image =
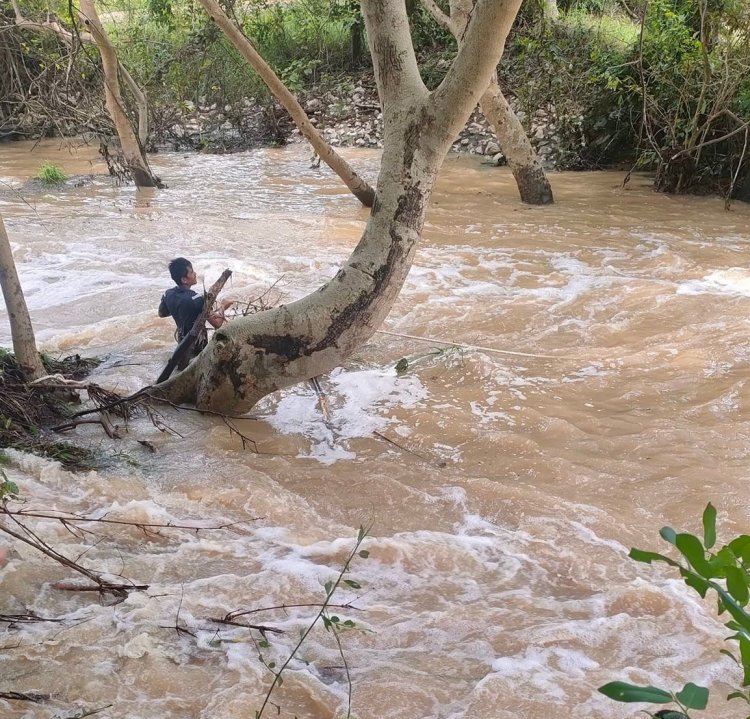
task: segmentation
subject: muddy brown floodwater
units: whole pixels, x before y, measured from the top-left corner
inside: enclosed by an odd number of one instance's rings
[[[39,536],[89,565],[151,586],[114,606],[53,586],[71,575],[25,546],[10,545],[10,563],[0,571],[0,614],[31,612],[63,621],[1,626],[2,691],[52,693],[47,705],[0,700],[2,717],[39,719],[112,705],[98,715],[115,719],[245,719],[256,715],[272,677],[257,655],[280,666],[317,610],[314,605],[253,613],[252,621],[283,630],[262,647],[258,633],[211,623],[230,611],[320,603],[352,547],[359,525],[371,526],[367,559],[356,559],[348,576],[362,587],[341,589],[336,614],[358,626],[341,634],[342,656],[333,635],[320,628],[309,635],[272,698],[282,717],[327,718],[346,715],[350,676],[353,714],[360,719],[547,719],[551,716],[599,719],[635,716],[638,706],[613,704],[595,690],[614,678],[678,689],[688,680],[712,688],[707,717],[740,719],[747,711],[724,698],[741,674],[720,652],[726,632],[711,600],[702,601],[664,568],[637,564],[626,557],[630,546],[663,551],[657,530],[664,525],[697,532],[706,502],[718,507],[720,540],[749,530],[750,207],[737,204],[727,213],[718,199],[655,195],[642,177],[622,188],[620,173],[553,174],[556,204],[546,209],[519,205],[509,171],[481,166],[476,158],[449,157],[441,173],[414,268],[382,331],[349,362],[321,380],[332,414],[325,422],[312,389],[302,385],[268,398],[236,426],[256,444],[247,450],[219,419],[169,409],[162,418],[178,435],[161,432],[145,420],[134,420],[111,469],[70,475],[52,462],[12,453],[7,471],[30,506],[148,522],[237,523],[229,529],[195,531],[90,527],[96,534],[74,535],[52,520],[34,520]],[[103,172],[92,151],[45,143],[0,146],[0,201],[40,344],[50,352],[105,356],[94,381],[125,392],[153,381],[173,348],[172,325],[155,317],[170,257],[186,255],[209,285],[226,266],[235,272],[227,295],[248,300],[275,283],[281,302],[299,297],[330,278],[360,237],[367,215],[324,169],[312,169],[302,146],[227,156],[160,154],[152,162],[170,189],[144,192],[114,186],[101,174],[81,186],[46,192],[23,184],[46,159],[75,174]],[[370,179],[377,177],[378,153],[348,150],[346,157]],[[77,437],[112,448],[93,428],[80,428]],[[0,312],[0,345],[10,343],[5,311]],[[406,356],[409,369],[397,376],[394,365]]]

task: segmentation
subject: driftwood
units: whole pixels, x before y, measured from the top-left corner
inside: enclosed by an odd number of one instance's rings
[[[169,361],[157,379],[156,385],[168,379],[176,367],[185,368],[191,351],[204,329],[206,320],[211,311],[217,296],[232,273],[230,269],[226,269],[204,295],[204,303],[203,308],[187,335],[181,340]]]

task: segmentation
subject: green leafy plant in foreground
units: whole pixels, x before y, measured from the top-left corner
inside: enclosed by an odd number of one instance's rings
[[[44,162],[40,167],[35,176],[36,179],[45,184],[58,184],[66,180],[67,176],[59,166],[50,162]]]
[[[732,633],[726,640],[733,642],[738,653],[724,649],[720,652],[730,657],[743,671],[741,688],[729,693],[727,699],[740,699],[750,705],[750,635],[750,614],[746,611],[750,594],[750,535],[740,535],[716,551],[716,509],[709,503],[703,513],[703,539],[689,533],[679,533],[667,526],[660,530],[661,537],[678,550],[681,556],[679,561],[658,553],[632,548],[629,554],[631,558],[644,563],[663,562],[678,570],[684,581],[704,599],[710,590],[716,593],[719,615],[727,614],[732,618],[724,624]],[[626,702],[648,702],[654,704],[676,704],[680,711],[661,711],[648,715],[662,719],[680,719],[690,716],[689,711],[706,709],[710,690],[691,683],[686,684],[681,691],[674,693],[654,686],[639,686],[617,681],[598,688],[600,692],[617,701]]]
[[[6,499],[17,497],[19,493],[18,487],[13,481],[9,480],[4,470],[0,469],[0,503],[5,503]]]
[[[360,548],[368,536],[370,528],[360,526],[355,544],[349,553],[336,579],[326,582],[324,586],[325,598],[311,623],[300,635],[299,639],[287,658],[279,668],[275,662],[267,661],[260,650],[269,648],[269,643],[265,637],[258,645],[259,651],[259,659],[273,675],[273,680],[265,695],[261,708],[254,713],[254,719],[261,719],[275,689],[283,685],[283,674],[315,626],[321,621],[325,630],[333,634],[346,674],[348,690],[346,712],[343,719],[352,719],[352,683],[348,665],[340,639],[340,634],[345,631],[357,628],[356,624],[352,619],[343,620],[337,615],[331,613],[333,596],[342,585],[354,590],[362,589],[360,583],[346,576],[355,557],[365,559],[369,558],[369,551]]]

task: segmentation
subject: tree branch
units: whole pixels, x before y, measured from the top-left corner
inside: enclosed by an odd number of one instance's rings
[[[450,17],[440,9],[434,0],[421,0],[423,5],[430,13],[435,21],[442,27],[453,35],[455,36],[456,32],[455,31]]]
[[[360,5],[365,21],[368,42],[372,57],[378,90],[384,114],[384,122],[387,122],[390,111],[403,101],[427,94],[426,87],[421,79],[412,41],[406,6],[403,0],[361,0]]]
[[[449,135],[453,137],[458,133],[465,120],[460,111],[467,97],[472,106],[476,105],[488,85],[503,52],[506,38],[520,6],[521,0],[476,0],[463,37],[459,39],[459,49],[455,59],[442,83],[433,93],[437,117],[441,119]]]

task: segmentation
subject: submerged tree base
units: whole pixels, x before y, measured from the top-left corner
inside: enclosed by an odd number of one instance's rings
[[[48,432],[49,428],[70,417],[77,397],[66,396],[58,390],[51,390],[47,387],[38,387],[25,383],[15,356],[10,352],[0,349],[0,457],[3,449],[12,448],[56,460],[67,470],[84,470],[93,468],[97,464],[95,455],[90,449],[57,439]],[[42,354],[41,358],[45,369],[50,375],[59,375],[67,379],[80,380],[91,372],[101,361],[95,358],[84,358],[74,355],[59,359]]]

